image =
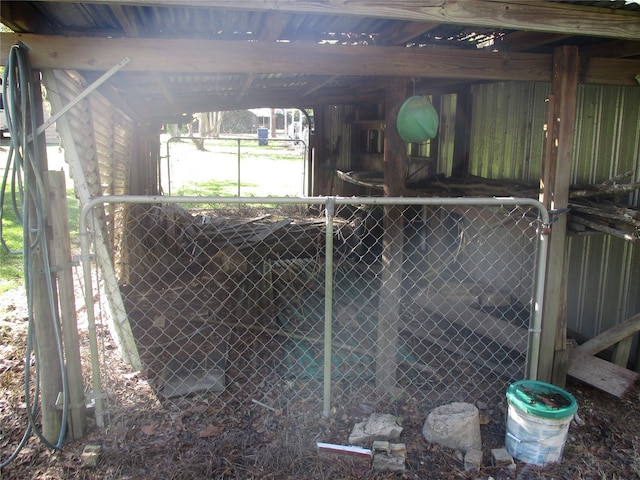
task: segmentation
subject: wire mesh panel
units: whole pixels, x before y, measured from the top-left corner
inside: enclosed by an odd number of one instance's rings
[[[540,211],[532,200],[445,203],[437,200],[355,199],[204,199],[200,200],[134,197],[126,200],[127,221],[121,244],[114,249],[121,276],[117,281],[145,375],[160,401],[179,405],[206,400],[220,411],[240,413],[257,404],[272,411],[303,415],[310,410],[365,401],[374,402],[384,394],[406,393],[432,405],[502,394],[509,383],[526,375],[538,264]],[[123,198],[112,197],[106,200],[123,204]]]

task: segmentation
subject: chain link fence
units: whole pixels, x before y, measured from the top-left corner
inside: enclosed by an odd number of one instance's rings
[[[120,244],[113,247],[113,259],[121,304],[125,311],[144,375],[160,401],[180,406],[204,399],[219,410],[238,416],[256,404],[280,413],[322,411],[327,416],[333,407],[377,401],[383,394],[418,396],[428,405],[502,396],[507,385],[535,372],[541,288],[545,252],[541,225],[548,223],[547,213],[537,201],[524,199],[233,198],[104,197],[97,206],[111,203],[123,206],[126,218]]]

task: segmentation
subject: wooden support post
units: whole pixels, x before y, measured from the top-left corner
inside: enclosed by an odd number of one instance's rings
[[[398,337],[399,329],[403,242],[403,218],[401,206],[385,206],[382,265],[380,297],[377,333],[376,385],[381,392],[391,392],[395,390],[398,361]],[[386,122],[384,156],[384,192],[387,197],[402,196],[405,189],[407,146],[398,133],[396,125],[398,111],[407,95],[406,80],[402,78],[394,78],[389,82],[386,93],[385,118]]]
[[[62,424],[62,411],[56,408],[56,401],[63,387],[61,366],[56,341],[58,326],[49,301],[49,294],[46,284],[49,280],[44,272],[44,264],[47,260],[43,256],[42,248],[38,247],[31,253],[31,273],[34,325],[36,352],[36,360],[39,369],[40,383],[40,401],[42,412],[42,434],[50,443],[57,444]]]
[[[83,436],[86,425],[85,401],[77,325],[74,287],[72,273],[69,227],[64,173],[60,171],[48,171],[45,175],[45,184],[48,185],[50,210],[49,215],[52,230],[51,253],[50,259],[52,270],[57,280],[57,285],[67,378],[69,401],[68,431],[72,439],[78,439]]]
[[[47,285],[50,280],[45,272],[45,264],[48,260],[40,244],[29,252],[29,259],[30,271],[26,272],[30,277],[35,339],[36,360],[38,365],[40,378],[40,399],[42,419],[42,433],[45,439],[54,444],[58,442],[62,424],[62,411],[56,408],[56,401],[62,389],[62,375],[60,359],[56,341],[59,331],[54,306],[51,302],[55,300],[50,297]],[[39,73],[34,72],[32,80],[36,90],[34,97],[39,104],[34,107],[37,115],[36,122],[40,126],[43,122]],[[39,157],[42,161],[40,165],[34,167],[42,173],[47,169],[46,142],[44,133],[38,136]],[[36,210],[36,205],[32,202],[29,208],[29,227],[31,232],[28,236],[28,241],[33,242],[36,235],[38,214]],[[30,177],[25,188],[36,188],[34,176],[34,172],[25,173],[25,177]],[[44,238],[40,242],[46,242],[50,232],[42,232]],[[27,194],[28,200],[33,199]],[[31,167],[26,165],[26,170]],[[46,197],[47,193],[41,192]]]
[[[325,114],[323,106],[314,106],[314,122],[315,126],[314,137],[314,142],[312,152],[312,174],[313,180],[311,194],[313,196],[328,195],[332,192],[325,191],[329,177],[326,172],[327,162],[327,142],[325,124]]]
[[[552,87],[552,100],[549,104],[547,131],[542,170],[543,193],[540,201],[548,210],[558,210],[568,207],[570,175],[576,108],[578,69],[578,48],[573,46],[557,47],[554,53]],[[542,327],[540,353],[537,379],[563,386],[565,381],[569,358],[566,346],[566,304],[567,280],[566,257],[566,215],[562,215],[554,219],[549,240],[547,267],[542,319]]]

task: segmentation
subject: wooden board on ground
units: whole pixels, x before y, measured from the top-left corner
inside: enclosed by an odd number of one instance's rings
[[[485,336],[496,342],[500,343],[506,347],[524,354],[528,349],[528,332],[526,328],[519,327],[503,319],[498,318],[482,311],[477,308],[486,296],[472,289],[477,286],[470,285],[449,283],[438,290],[432,289],[426,289],[414,299],[415,303],[424,307],[431,312],[439,315],[461,327],[468,328],[481,336]],[[505,295],[495,290],[492,295],[506,298],[497,306],[506,306],[510,304]]]
[[[569,365],[568,375],[615,396],[621,398],[636,381],[640,377],[637,373],[609,362],[600,358],[574,350],[571,355],[570,366]]]

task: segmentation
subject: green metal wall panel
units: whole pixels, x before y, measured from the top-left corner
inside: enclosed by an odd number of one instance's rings
[[[478,85],[472,88],[472,130],[470,142],[470,174],[491,178],[521,180],[536,183],[540,177],[542,152],[544,135],[545,101],[549,92],[548,83],[500,82],[489,84]]]
[[[549,94],[549,83],[510,82],[478,85],[472,88],[473,103],[471,144],[469,173],[490,178],[519,180],[535,183],[539,180],[544,139],[545,102]],[[598,234],[586,236],[570,235],[568,241],[569,263],[569,277],[567,305],[568,327],[581,335],[590,338],[621,322],[640,311],[640,246],[606,235]],[[623,181],[640,181],[640,88],[594,85],[579,85],[571,177],[572,184],[600,183],[616,175],[630,171],[634,174]],[[636,192],[620,199],[632,205],[640,205],[640,194]]]

